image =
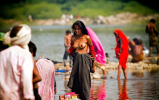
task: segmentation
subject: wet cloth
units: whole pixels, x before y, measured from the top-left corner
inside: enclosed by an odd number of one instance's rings
[[[121,30],[118,29],[113,32],[117,34],[118,34],[119,38],[116,38],[116,40],[117,46],[116,44],[115,52],[116,56],[117,56],[120,50],[120,44],[119,43],[121,42],[118,42],[120,37],[122,40],[122,51],[120,55],[119,56],[119,64],[123,67],[121,68],[126,69],[126,64],[129,53],[128,52],[128,44],[129,46],[128,39],[127,38]]]
[[[63,56],[64,67],[65,66],[67,65],[67,58],[69,55],[70,61],[70,67],[72,67],[73,61],[72,63],[73,58],[72,57],[69,53],[68,51],[70,47],[71,46],[65,46],[65,52]]]
[[[90,37],[92,41],[93,45],[94,48],[97,56],[96,55],[96,60],[99,64],[104,65],[105,65],[106,61],[105,51],[104,50],[103,46],[95,32],[90,28],[88,27],[86,27],[88,34]]]
[[[22,47],[16,46],[12,46],[0,52],[0,100],[22,100],[22,98],[29,99],[34,99],[33,88],[32,82],[33,76],[32,71],[33,73],[33,58],[30,52],[21,48]]]
[[[158,39],[155,33],[156,32],[151,31],[150,33],[149,31],[149,46],[151,47],[159,45],[158,44]]]
[[[82,91],[83,95],[84,93],[85,100],[90,100],[90,96],[91,80],[90,74],[91,68],[91,62],[90,64],[91,60],[89,54],[79,54],[78,52],[74,52],[73,57],[73,66],[72,71],[70,76],[69,81],[67,86],[71,89],[72,89],[72,92],[76,92],[75,93],[80,95]]]
[[[38,90],[39,94],[40,95],[42,100],[54,100],[54,82],[55,70],[53,62],[51,60],[43,59],[39,59],[36,63],[37,68],[42,79],[42,81],[38,82],[38,86],[39,86]]]

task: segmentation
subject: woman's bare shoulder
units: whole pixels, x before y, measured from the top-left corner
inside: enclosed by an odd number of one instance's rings
[[[88,39],[90,38],[89,35],[84,35],[85,38]]]

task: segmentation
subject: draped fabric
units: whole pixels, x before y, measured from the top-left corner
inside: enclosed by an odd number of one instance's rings
[[[117,44],[115,50],[115,52],[116,56],[117,56],[120,50],[120,44],[118,43],[118,39],[121,38],[122,40],[122,51],[120,55],[119,56],[119,64],[123,67],[121,68],[126,69],[126,64],[129,53],[128,52],[128,39],[127,38],[121,30],[118,29],[113,32],[117,34],[118,34],[119,38],[116,38],[116,42]]]
[[[36,64],[37,68],[42,79],[42,81],[38,82],[38,87],[39,85],[38,91],[40,95],[42,100],[54,100],[54,82],[55,70],[53,62],[49,60],[45,59],[39,59]]]
[[[72,89],[72,92],[76,92],[75,93],[80,95],[81,97],[81,91],[84,94],[85,100],[90,100],[90,93],[91,83],[91,79],[90,75],[91,65],[90,61],[91,61],[89,54],[79,54],[78,52],[74,52],[73,57],[73,66],[72,71],[70,76],[69,81],[67,86]]]
[[[105,65],[106,61],[106,58],[104,49],[101,42],[100,41],[97,35],[96,34],[91,28],[87,27],[86,27],[88,34],[90,37],[92,41],[93,45],[94,48],[97,56],[96,59],[97,62],[103,65]]]
[[[28,44],[30,42],[31,38],[31,28],[28,26],[24,24],[22,24],[18,26],[22,26],[22,27],[19,31],[16,36],[11,38],[10,35],[11,31],[7,32],[4,37],[3,40],[3,44],[6,45],[10,44],[13,45],[18,45],[29,51]]]

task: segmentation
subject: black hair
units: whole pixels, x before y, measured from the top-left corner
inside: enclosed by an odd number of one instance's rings
[[[72,32],[70,30],[66,30],[66,33],[69,34]]]
[[[136,42],[139,40],[137,38],[133,38],[133,41]]]
[[[33,57],[37,56],[36,55],[37,48],[35,44],[34,43],[30,41],[28,45],[29,49],[30,52],[33,53]]]
[[[74,29],[74,26],[77,25],[81,30],[83,34],[88,35],[88,33],[86,27],[82,21],[76,21],[72,26],[71,28]],[[77,35],[75,33],[74,31],[74,35]]]
[[[2,40],[1,42],[0,40],[0,51],[5,49],[9,47],[8,45],[4,45]]]
[[[155,23],[156,22],[155,19],[152,19],[149,21]]]
[[[141,45],[142,44],[142,40],[140,39],[138,39],[137,44],[137,45]]]
[[[106,57],[109,57],[108,53],[105,53]]]
[[[21,30],[22,26],[14,26],[11,31],[10,36],[11,38],[16,36],[19,31]]]

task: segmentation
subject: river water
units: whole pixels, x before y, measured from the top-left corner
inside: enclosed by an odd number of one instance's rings
[[[138,100],[159,100],[159,70],[138,70],[134,71],[128,70],[127,75],[128,73],[128,80],[124,80],[123,72],[121,75],[121,80],[119,81],[116,80],[117,74],[117,70],[109,70],[109,72],[107,75],[107,79],[105,80],[100,79],[96,80],[92,80],[92,84],[90,92],[91,94],[91,100],[123,100],[127,99]],[[64,40],[65,32],[67,29],[71,30],[71,25],[61,26],[55,25],[57,26],[30,26],[32,30],[32,41],[36,44],[37,48],[37,54],[35,58],[36,59],[40,58],[40,56],[43,56],[47,58],[61,62],[63,61],[64,47]],[[115,29],[119,29],[123,31],[125,35],[129,37],[130,39],[137,38],[141,39],[146,47],[149,48],[148,39],[148,34],[145,33],[145,25],[88,25],[88,27],[92,28],[95,32],[103,45],[105,51],[109,54],[110,58],[110,62],[117,62],[118,60],[114,57],[115,55],[114,50],[110,49],[116,46],[115,38],[113,32]],[[69,90],[66,85],[68,80],[63,79],[64,75],[56,75],[57,90],[57,94],[55,96],[55,100],[58,100],[59,96],[65,94],[66,92],[70,92],[70,88]],[[153,51],[153,55],[156,55],[156,50],[154,47]],[[113,78],[109,77],[113,76]]]
[[[32,40],[37,46],[37,54],[36,58],[38,58],[41,56],[42,56],[55,60],[59,61],[63,61],[62,58],[63,58],[64,50],[64,41],[65,31],[68,29],[72,31],[71,26],[69,25],[67,26],[31,26],[32,30]],[[95,32],[100,40],[104,48],[105,52],[107,52],[108,53],[110,57],[110,61],[117,62],[118,60],[114,57],[115,55],[114,50],[110,49],[116,46],[115,38],[113,33],[115,29],[121,29],[125,34],[127,36],[131,39],[136,38],[142,39],[143,42],[146,47],[149,48],[148,43],[148,34],[145,33],[145,26],[143,25],[139,25],[135,26],[131,25],[88,25],[88,27],[92,28]],[[156,54],[156,50],[154,47],[153,52],[155,54]]]

